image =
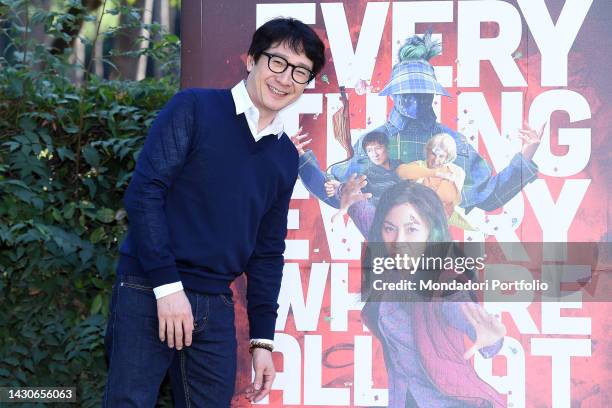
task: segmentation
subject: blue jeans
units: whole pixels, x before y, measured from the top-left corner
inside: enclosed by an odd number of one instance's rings
[[[160,386],[168,371],[170,375],[176,407],[229,407],[233,395],[236,370],[236,341],[234,323],[234,306],[230,297],[226,295],[208,295],[185,290],[191,306],[195,324],[192,345],[179,351],[169,348],[166,342],[161,343],[158,333],[157,304],[150,283],[142,277],[128,276],[118,276],[113,289],[111,307],[105,341],[105,345],[109,361],[109,370],[104,397],[103,406],[111,408],[134,407],[155,407]]]

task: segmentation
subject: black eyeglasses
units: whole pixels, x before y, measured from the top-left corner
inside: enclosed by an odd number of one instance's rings
[[[312,80],[316,75],[309,69],[291,64],[284,58],[276,55],[265,52],[262,52],[262,54],[268,57],[268,66],[271,71],[275,73],[282,73],[286,71],[288,67],[292,67],[291,75],[293,80],[297,83],[301,84],[305,84]]]

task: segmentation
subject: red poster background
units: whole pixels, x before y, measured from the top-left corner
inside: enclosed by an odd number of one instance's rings
[[[612,83],[609,71],[612,53],[609,41],[612,30],[609,24],[612,8],[608,0],[594,0],[568,56],[568,86],[552,88],[540,86],[540,51],[522,14],[522,40],[515,54],[517,63],[528,84],[526,88],[504,88],[490,63],[481,62],[480,88],[468,90],[483,92],[497,124],[501,119],[501,91],[522,91],[525,114],[534,98],[548,89],[567,89],[579,92],[589,103],[592,118],[571,124],[567,113],[556,112],[550,117],[552,153],[563,156],[568,148],[558,142],[557,133],[559,128],[591,128],[591,159],[583,171],[569,177],[540,176],[546,183],[553,199],[557,200],[566,179],[591,179],[590,184],[568,232],[568,241],[610,241],[610,221],[612,213],[609,197],[612,151],[608,145],[610,131]],[[201,4],[184,1],[182,73],[182,87],[228,88],[247,76],[244,63],[251,36],[256,27],[256,5],[281,2],[238,0],[226,2],[204,0]],[[592,336],[520,334],[510,316],[502,315],[509,336],[519,341],[525,350],[526,407],[552,407],[552,366],[550,357],[534,356],[529,352],[532,338],[591,338],[591,356],[571,358],[571,407],[612,407],[612,343],[610,339],[612,317],[610,303],[584,303],[581,308],[562,311],[562,316],[591,318]],[[299,263],[303,290],[307,296],[310,270],[312,263],[332,262],[318,201],[313,197],[293,201],[290,208],[300,210],[299,229],[291,230],[287,238],[308,240],[311,248],[320,249],[307,260],[286,260]],[[365,335],[358,311],[349,312],[349,329],[346,333],[329,331],[330,283],[328,278],[317,332],[304,333],[296,330],[290,312],[284,332],[294,337],[304,353],[304,335],[322,335],[323,352],[338,344],[353,344],[355,335]],[[453,66],[456,73],[458,0],[454,0],[454,18],[452,23],[423,23],[416,26],[417,33],[423,33],[430,27],[434,33],[443,33],[444,54],[431,60],[433,65]],[[371,83],[373,93],[381,89],[389,78],[392,65],[392,7],[389,8]],[[353,350],[335,351],[329,359],[333,365],[346,365],[340,369],[323,366],[322,387],[353,387]],[[329,2],[316,2],[316,22],[312,26],[326,44],[327,63],[323,71],[329,83],[317,79],[315,88],[305,93],[338,93],[338,83],[320,4]],[[326,161],[326,99],[323,97],[323,115],[301,115],[300,124],[314,138],[311,147],[323,165]],[[357,46],[367,0],[343,1],[353,47]],[[542,230],[529,202],[525,199],[525,215],[516,233],[521,241],[542,241]],[[365,112],[365,97],[349,87],[351,126],[364,129],[369,124]],[[460,116],[471,112],[458,112],[456,97],[443,100],[441,122],[455,129]],[[381,388],[387,384],[380,346],[374,341],[374,387]],[[237,390],[244,388],[250,380],[249,357],[241,346]],[[237,324],[241,345],[248,341],[244,303],[239,301]],[[359,289],[359,262],[350,261],[349,288],[356,293]],[[500,31],[496,23],[482,23],[480,37],[496,37]],[[555,23],[565,0],[547,0],[546,4]],[[528,310],[540,330],[541,326],[541,304],[533,303]],[[268,406],[282,406],[282,391],[273,390]],[[504,375],[504,357],[496,357],[493,374]],[[238,281],[235,286],[238,300],[243,298],[245,281]],[[275,357],[278,370],[283,372],[283,357],[277,353]],[[448,86],[449,93],[455,96],[466,90]],[[479,152],[489,161],[487,149],[481,142]],[[239,407],[248,404],[238,396],[235,401]],[[517,1],[506,1],[520,11]],[[454,237],[461,239],[460,233],[454,230]]]

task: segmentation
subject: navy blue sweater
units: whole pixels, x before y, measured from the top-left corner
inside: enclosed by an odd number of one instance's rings
[[[231,293],[229,284],[244,271],[247,275],[247,307],[251,338],[273,339],[284,258],[288,206],[298,171],[298,153],[285,133],[280,139],[275,135],[266,136],[255,143],[244,114],[237,115],[230,90],[189,89],[180,92],[160,111],[149,132],[125,196],[125,205],[129,220],[128,234],[121,247],[118,274],[147,276],[154,287],[181,280],[186,289],[209,294]]]

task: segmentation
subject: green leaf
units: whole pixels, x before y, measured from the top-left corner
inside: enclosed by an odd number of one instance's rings
[[[80,259],[82,264],[87,264],[88,261],[92,259],[93,255],[93,249],[91,246],[87,246],[80,251],[79,256]]]
[[[75,155],[73,151],[67,148],[61,147],[57,149],[57,150],[60,160],[64,161],[64,160],[68,159],[74,161],[75,159]]]
[[[107,256],[103,255],[99,255],[98,257],[97,255],[95,262],[96,268],[99,274],[104,278],[106,278],[112,271],[112,264],[110,260]]]
[[[75,134],[79,132],[79,128],[77,126],[73,125],[64,125],[63,127],[66,132],[70,134]]]
[[[12,356],[7,356],[3,358],[3,362],[12,366],[19,366],[19,361],[16,357]]]
[[[178,43],[179,41],[179,37],[173,34],[169,34],[165,36],[165,40],[169,43]]]
[[[19,127],[25,131],[33,131],[37,126],[36,122],[32,119],[32,118],[24,116],[19,121]]]
[[[28,359],[27,359],[22,362],[22,366],[32,373],[36,373],[35,372],[32,360]]]
[[[88,191],[90,199],[94,199],[96,195],[97,190],[97,186],[93,179],[88,177],[88,178],[83,179],[83,184],[88,187]]]
[[[96,149],[90,146],[85,146],[82,150],[83,156],[88,164],[95,168],[99,166],[100,164],[100,157]]]
[[[98,313],[100,310],[102,306],[102,298],[101,294],[97,294],[99,295],[96,295],[91,305],[90,311],[90,315],[94,315]]]
[[[13,353],[14,352],[23,355],[27,355],[29,354],[28,350],[24,347],[20,345],[17,345],[12,348]]]
[[[65,219],[72,219],[74,216],[75,209],[76,207],[75,203],[69,203],[66,207],[63,212],[63,215]]]
[[[104,223],[109,223],[113,222],[115,217],[115,213],[112,209],[106,208],[102,208],[96,212],[96,218],[100,221]]]
[[[53,219],[57,222],[63,222],[63,218],[60,211],[56,208],[52,208],[51,213]]]
[[[100,228],[95,229],[90,236],[90,242],[94,244],[95,244],[101,241],[105,236],[105,231],[103,227],[98,227]]]

